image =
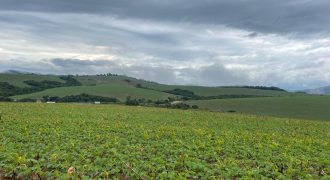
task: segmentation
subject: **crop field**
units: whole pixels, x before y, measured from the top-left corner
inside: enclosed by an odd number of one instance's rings
[[[0,103],[0,178],[77,178],[152,179],[156,178],[183,179],[214,179],[259,178],[279,179],[296,178],[307,179],[330,178],[330,122],[322,121],[312,121],[243,115],[212,112],[174,110],[159,108],[133,107],[114,105],[58,104],[19,103]]]
[[[279,117],[284,117],[304,119],[319,120],[330,120],[330,96],[315,96],[307,95],[305,96],[281,97],[253,98],[231,99],[198,100],[200,101],[189,101],[188,104],[194,105],[198,105],[200,108],[223,112],[230,111],[235,111],[235,112],[252,114],[261,115],[267,115]]]

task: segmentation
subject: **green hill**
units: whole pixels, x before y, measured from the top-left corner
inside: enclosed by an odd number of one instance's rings
[[[228,95],[244,95],[267,96],[283,96],[295,95],[297,94],[288,92],[272,90],[254,89],[249,88],[231,87],[209,87],[203,86],[169,85],[156,83],[130,77],[122,76],[98,76],[92,75],[90,76],[82,76],[74,77],[84,85],[107,84],[112,83],[116,83],[135,86],[140,84],[142,87],[159,91],[164,91],[176,89],[179,89],[191,91],[200,96],[207,96]]]
[[[176,89],[186,90],[191,92],[198,96],[206,97],[224,95],[237,95],[260,96],[290,96],[296,94],[283,91],[269,90],[245,88],[233,87],[211,87],[195,86],[173,85],[166,85],[125,76],[119,75],[84,75],[80,76],[73,76],[73,78],[80,82],[82,86],[62,87],[64,86],[53,88],[44,88],[39,91],[34,90],[32,94],[23,94],[21,93],[12,97],[16,99],[27,98],[40,98],[43,96],[59,96],[61,97],[71,95],[76,95],[80,93],[109,97],[115,97],[122,100],[128,96],[132,96],[134,98],[142,98],[154,100],[161,99],[166,99],[171,96],[176,97],[177,95],[165,93],[164,91],[170,91]],[[7,82],[12,85],[19,88],[29,88],[31,86],[23,82],[31,80],[39,82],[46,81],[51,81],[65,83],[65,82],[60,76],[52,75],[22,74],[0,74],[0,82]]]
[[[23,82],[26,81],[30,80],[39,81],[46,81],[44,80],[50,81],[54,81],[64,83],[65,81],[59,78],[59,76],[52,75],[48,75],[30,74],[12,74],[0,73],[0,82],[8,82],[8,83],[18,87],[28,87],[30,86]]]
[[[256,98],[229,99],[200,100],[198,101],[189,101],[186,103],[193,105],[197,105],[201,108],[216,111],[220,111],[224,112],[231,111],[253,114],[262,115],[267,115],[281,117],[285,117],[307,119],[326,120],[330,120],[330,96],[297,96],[293,97],[278,97]]]
[[[213,87],[193,86],[185,86],[165,85],[150,85],[149,87],[154,89],[161,90],[181,89],[191,91],[200,96],[207,96],[228,95],[246,95],[267,96],[284,96],[293,95],[293,93],[286,92],[282,91],[269,90],[255,89],[248,88],[230,87]]]
[[[162,101],[160,106],[157,100],[166,100],[170,97],[176,101],[189,100],[183,102],[192,105],[198,105],[200,109],[206,109],[218,111],[231,111],[264,115],[310,119],[330,120],[330,114],[327,110],[330,106],[330,96],[315,96],[289,92],[278,90],[266,90],[261,87],[211,87],[195,86],[173,85],[166,85],[125,76],[112,74],[104,75],[61,76],[53,75],[21,74],[0,74],[0,100],[7,101],[9,97],[18,100],[30,98],[31,99],[41,99],[45,96],[58,97],[65,97],[65,96],[86,94],[101,97],[117,98],[123,103],[129,95],[134,99],[140,99],[153,100],[156,106],[168,107],[169,102]]]
[[[153,100],[162,99],[166,99],[169,97],[174,96],[169,94],[162,92],[146,89],[137,88],[133,86],[117,83],[119,84],[104,84],[93,86],[80,86],[64,87],[48,89],[40,92],[29,94],[15,96],[11,97],[15,99],[32,98],[41,99],[42,97],[47,95],[50,96],[57,96],[62,97],[72,95],[78,95],[83,93],[93,95],[108,97],[113,97],[117,98],[122,101],[124,101],[128,95],[133,98],[137,98],[141,99],[143,98]]]

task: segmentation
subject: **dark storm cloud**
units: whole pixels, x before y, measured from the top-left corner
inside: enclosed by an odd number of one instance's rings
[[[247,37],[254,38],[258,36],[258,33],[254,32],[249,34],[248,33]]]
[[[0,10],[25,11],[47,12],[66,13],[83,13],[105,15],[109,14],[122,18],[134,18],[161,21],[182,22],[208,24],[219,24],[251,31],[265,33],[290,34],[294,36],[315,35],[321,36],[325,34],[329,34],[330,24],[330,15],[329,11],[330,7],[330,1],[322,0],[290,0],[292,1],[265,0],[208,0],[202,1],[180,0],[163,1],[157,0],[92,0],[17,0],[1,0],[0,5]]]

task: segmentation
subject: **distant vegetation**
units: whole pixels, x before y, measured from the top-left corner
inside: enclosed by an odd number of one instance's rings
[[[43,99],[45,101],[62,102],[76,102],[89,103],[97,101],[104,103],[105,102],[111,102],[116,103],[114,102],[119,102],[119,100],[115,98],[106,97],[90,95],[86,94],[82,94],[78,95],[72,95],[63,97],[53,96],[44,96]]]
[[[269,90],[281,91],[286,92],[286,90],[276,87],[272,86],[269,87],[265,86],[222,86],[220,87],[227,88],[245,88],[254,89]]]
[[[56,81],[48,81],[46,80],[42,81],[28,80],[29,81],[25,81],[23,82],[30,86],[33,88],[27,88],[32,90],[30,91],[39,91],[51,88],[54,88],[64,86],[64,84]]]
[[[0,95],[0,102],[9,102],[14,101],[10,98],[6,97],[1,97]]]
[[[18,94],[23,94],[24,92],[28,92],[28,89],[30,88],[20,88],[10,84],[7,82],[0,82],[0,97],[4,98],[7,97],[12,96]]]
[[[73,75],[69,75],[65,76],[60,76],[60,79],[65,80],[65,84],[64,82],[63,86],[81,86],[82,84],[76,79],[75,79]]]
[[[17,102],[36,102],[37,100],[36,99],[28,98],[25,98],[17,100]],[[10,99],[10,101],[13,101],[13,99]]]
[[[114,97],[107,97],[92,95],[84,93],[77,95],[71,95],[62,97],[56,96],[43,96],[42,98],[42,102],[49,102],[47,101],[53,102],[64,103],[68,102],[83,103],[93,103],[97,101],[101,103],[122,103],[120,100]],[[125,105],[134,106],[139,106],[160,107],[176,109],[198,109],[198,105],[190,105],[182,102],[176,103],[172,103],[178,99],[176,99],[169,97],[168,99],[164,100],[152,100],[143,98],[141,99],[133,98],[129,95],[124,103]],[[38,100],[34,98],[24,98],[16,100],[18,102],[35,102]],[[13,99],[9,98],[2,98],[4,99],[0,99],[0,101],[5,101],[9,102],[14,101]]]
[[[69,75],[67,76],[60,76],[59,78],[65,81],[65,83],[63,83],[56,81],[45,80],[41,81],[32,80],[28,80],[22,81],[27,85],[29,86],[25,87],[21,87],[15,86],[6,82],[0,82],[0,97],[6,97],[23,94],[27,94],[44,90],[52,88],[62,87],[73,86],[79,86],[82,84],[76,80],[73,76]]]
[[[143,99],[134,99],[129,96],[128,96],[125,102],[126,105],[133,106],[149,106],[162,107],[176,109],[198,109],[198,106],[196,105],[190,105],[182,102],[174,103],[172,103],[176,100],[172,98],[168,98],[167,100],[157,100],[155,101]]]
[[[178,89],[175,89],[171,90],[165,90],[164,92],[180,96],[182,100],[201,100],[218,99],[226,99],[241,98],[245,98],[262,97],[266,97],[268,96],[254,95],[239,94],[225,95],[207,96],[201,96],[197,95],[193,92],[188,90]]]
[[[180,89],[176,88],[177,89],[169,90],[165,90],[164,92],[176,95],[178,95],[188,98],[186,99],[190,98],[193,99],[197,97],[198,96],[194,94],[194,92],[187,90]]]
[[[312,96],[302,93],[295,93],[289,92],[277,87],[255,86],[236,86],[214,87],[171,85],[161,84],[112,73],[93,75],[58,76],[49,75],[25,74],[0,74],[0,101],[36,102],[35,101],[46,100],[42,97],[48,97],[52,100],[58,102],[89,102],[100,101],[104,103],[117,103],[135,106],[148,106],[172,108],[187,109],[195,108],[220,111],[225,112],[248,113],[252,113],[264,115],[271,115],[283,117],[295,117],[313,119],[324,119],[328,116],[326,108],[330,107],[327,103],[324,107],[312,106],[306,103],[310,101],[305,99],[296,103],[290,104],[274,104],[267,101],[269,97],[303,97]],[[295,109],[295,107],[305,107],[304,110]],[[318,99],[314,96],[309,99]],[[236,102],[248,102],[247,104]],[[264,104],[258,104],[258,102],[264,102]],[[267,109],[268,106],[271,110]]]

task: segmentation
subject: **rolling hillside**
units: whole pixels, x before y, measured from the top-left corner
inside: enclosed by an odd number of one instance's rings
[[[303,91],[309,94],[317,94],[330,95],[330,86],[325,86],[327,87],[322,87],[313,89],[305,90]]]
[[[146,89],[137,88],[133,86],[117,83],[115,84],[104,84],[93,86],[82,86],[64,87],[48,89],[43,91],[30,94],[14,96],[12,98],[16,99],[31,98],[42,99],[42,97],[47,95],[50,96],[57,96],[62,97],[72,95],[78,95],[83,93],[93,95],[108,97],[113,97],[117,98],[122,101],[124,101],[128,95],[134,98],[142,99],[143,98],[152,100],[165,99],[175,95],[173,95],[162,92]]]
[[[228,95],[246,95],[267,96],[284,96],[293,95],[293,93],[286,92],[280,91],[271,90],[253,89],[249,88],[229,87],[213,87],[195,86],[165,85],[151,85],[150,83],[150,88],[163,91],[166,90],[177,89],[181,89],[191,91],[200,96],[207,96]]]
[[[197,105],[201,108],[216,111],[226,112],[229,111],[235,111],[235,112],[252,114],[273,116],[282,117],[299,118],[303,119],[326,120],[330,120],[330,96],[297,96],[293,97],[275,97],[259,98],[225,99],[204,100],[194,101],[190,101],[187,103]]]
[[[121,102],[125,102],[127,97],[130,96],[134,99],[140,99],[151,100],[155,103],[158,100],[166,100],[170,97],[175,99],[175,101],[182,101],[181,98],[187,100],[182,102],[191,105],[196,105],[201,109],[226,112],[231,111],[240,113],[244,113],[282,117],[323,120],[330,120],[330,114],[328,110],[330,107],[330,96],[318,96],[275,90],[269,90],[252,88],[234,87],[211,87],[195,86],[173,85],[167,85],[119,75],[100,75],[70,76],[74,79],[67,79],[60,76],[52,75],[20,74],[0,74],[0,83],[6,82],[10,84],[5,87],[0,87],[0,96],[2,91],[15,91],[13,95],[7,96],[15,100],[28,99],[42,99],[43,96],[60,97],[85,94],[102,97],[115,98],[119,99]],[[23,81],[32,80],[37,83],[37,87],[30,86]],[[181,94],[177,94],[177,92],[192,94],[190,97]],[[28,88],[34,88],[31,92]],[[54,87],[47,85],[57,85]],[[166,107],[165,103],[162,107]]]
[[[86,75],[82,76],[73,76],[73,78],[80,82],[82,86],[66,87],[58,87],[50,89],[47,89],[29,94],[13,96],[14,99],[29,98],[40,98],[43,96],[59,96],[76,95],[80,93],[85,93],[108,97],[116,97],[122,100],[127,96],[131,96],[135,98],[142,98],[155,100],[158,99],[167,99],[167,97],[174,96],[163,92],[168,90],[179,89],[190,91],[199,96],[210,97],[208,96],[231,95],[239,95],[262,96],[291,96],[297,94],[282,91],[257,89],[233,87],[211,87],[195,86],[173,85],[166,85],[125,76],[117,75]],[[30,86],[23,81],[32,80],[40,82],[43,81],[53,81],[63,83],[65,82],[59,77],[61,76],[51,75],[20,74],[0,74],[0,82],[7,82],[10,84],[21,88]],[[140,85],[140,89],[136,87]]]
[[[41,81],[46,81],[44,80],[50,81],[54,81],[64,83],[64,80],[60,79],[59,76],[49,75],[30,74],[18,74],[0,73],[0,82],[7,82],[15,86],[22,87],[28,87],[30,86],[23,82],[28,80]]]
[[[116,83],[135,86],[139,84],[145,88],[154,90],[159,91],[163,91],[177,89],[181,89],[191,91],[200,96],[207,96],[228,95],[244,95],[267,96],[287,96],[296,95],[298,94],[288,92],[272,90],[253,89],[249,88],[229,87],[212,87],[200,86],[178,85],[169,85],[156,83],[130,77],[122,76],[91,76],[84,76],[74,77],[84,85],[107,84],[112,83]]]

